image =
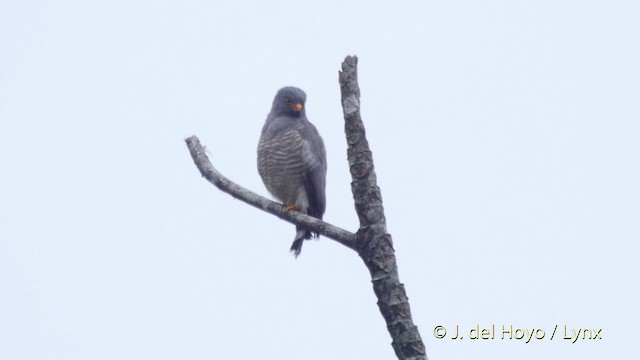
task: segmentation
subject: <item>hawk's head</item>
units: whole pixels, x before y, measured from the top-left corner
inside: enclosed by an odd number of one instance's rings
[[[276,116],[280,116],[299,117],[305,113],[305,107],[306,95],[304,91],[295,87],[284,87],[278,91],[274,99],[271,113]]]

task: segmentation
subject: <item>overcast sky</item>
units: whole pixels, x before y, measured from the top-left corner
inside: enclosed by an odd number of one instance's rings
[[[319,1],[314,5],[299,1],[0,1],[0,359],[393,359],[391,340],[376,304],[367,270],[355,253],[326,238],[306,243],[297,261],[288,253],[295,227],[231,198],[201,179],[182,140],[195,133],[209,150],[212,162],[225,176],[261,194],[267,195],[256,169],[256,145],[275,92],[286,84],[300,87],[308,93],[307,114],[324,138],[328,157],[326,221],[355,232],[358,225],[351,194],[337,75],[345,55],[358,54],[362,110],[401,275],[430,359],[594,359],[627,357],[637,341],[640,177],[640,4],[635,1],[404,1]],[[502,339],[501,326],[545,330],[542,340]],[[572,328],[601,329],[601,339],[562,340],[564,325],[570,337]],[[467,334],[475,326],[496,328],[495,340],[469,340]],[[449,330],[444,340],[433,336],[438,324]],[[451,340],[456,324],[464,338]]]

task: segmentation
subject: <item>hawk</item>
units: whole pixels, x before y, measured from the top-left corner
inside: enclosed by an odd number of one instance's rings
[[[257,161],[258,171],[268,191],[285,206],[285,211],[296,210],[321,220],[326,209],[325,188],[327,167],[325,147],[323,141],[316,128],[307,118],[305,108],[306,95],[304,91],[295,87],[284,87],[277,92],[261,133],[257,151],[258,155]],[[300,255],[303,241],[319,235],[301,226],[296,226],[296,234],[290,250],[296,257]]]

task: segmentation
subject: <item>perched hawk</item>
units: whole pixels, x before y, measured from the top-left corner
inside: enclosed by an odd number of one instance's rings
[[[276,198],[284,204],[286,210],[296,210],[317,218],[322,219],[326,207],[325,194],[325,184],[327,167],[325,147],[322,139],[314,125],[307,119],[305,111],[306,94],[301,89],[293,87],[284,87],[277,92],[263,128],[258,146],[258,171],[268,191]],[[300,254],[304,239],[310,239],[319,235],[297,225],[297,231],[291,249],[296,257]]]

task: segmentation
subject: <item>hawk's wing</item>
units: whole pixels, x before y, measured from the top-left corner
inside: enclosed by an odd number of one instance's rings
[[[304,186],[309,202],[309,215],[321,219],[326,209],[326,199],[325,194],[327,166],[326,157],[326,150],[322,139],[314,125],[306,121],[304,128],[300,129],[300,133],[303,143],[302,152],[303,162],[305,166],[302,177]]]

